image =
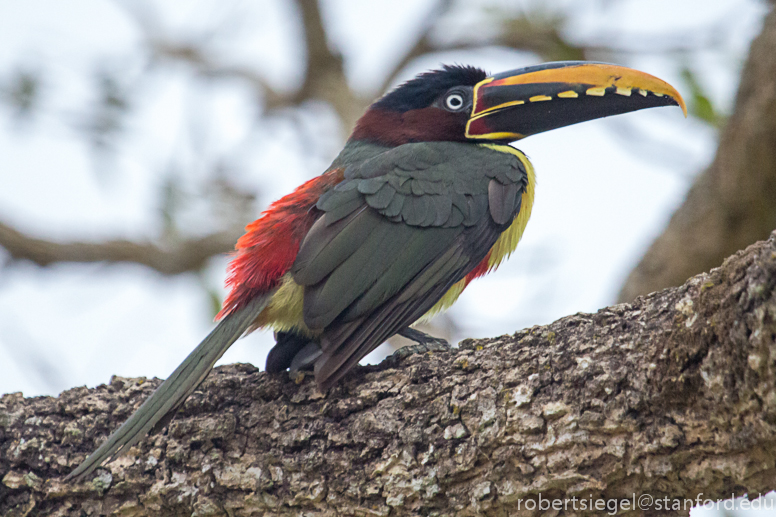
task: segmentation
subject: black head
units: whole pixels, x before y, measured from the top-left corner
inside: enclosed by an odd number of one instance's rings
[[[373,104],[371,108],[402,112],[429,107],[443,94],[455,86],[473,87],[487,77],[487,72],[473,66],[453,65],[444,65],[441,70],[435,70],[423,73],[395,88]]]
[[[411,142],[448,140],[455,141],[465,141],[465,128],[472,106],[473,92],[474,86],[486,78],[487,74],[483,70],[470,66],[446,65],[441,69],[424,73],[400,85],[371,105],[363,117],[359,120],[350,140],[370,141],[392,146]]]

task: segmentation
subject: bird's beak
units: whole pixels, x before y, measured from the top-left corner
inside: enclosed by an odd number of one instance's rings
[[[621,66],[595,62],[568,61],[543,64],[502,73],[487,78],[474,86],[472,111],[466,126],[466,137],[472,139],[515,141],[530,135],[589,120],[658,106],[677,105],[687,114],[685,103],[677,90],[667,83],[651,75]]]

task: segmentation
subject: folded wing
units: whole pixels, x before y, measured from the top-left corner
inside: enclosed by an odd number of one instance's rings
[[[320,332],[321,355],[315,362],[315,378],[323,390],[330,387],[362,358],[384,341],[422,316],[455,284],[480,262],[520,210],[521,195],[528,181],[521,162],[513,155],[478,146],[445,142],[427,142],[398,146],[345,171],[345,180],[320,198],[317,207],[324,212],[304,239],[291,272],[296,282],[304,287],[304,321],[309,328]]]

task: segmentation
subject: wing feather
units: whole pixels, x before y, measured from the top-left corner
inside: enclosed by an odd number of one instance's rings
[[[486,257],[490,249],[519,211],[521,195],[527,181],[521,162],[513,155],[478,146],[446,142],[431,142],[404,145],[386,151],[360,164],[347,166],[345,182],[321,197],[317,207],[325,213],[313,226],[302,242],[292,273],[296,282],[304,287],[304,320],[308,327],[318,332],[322,353],[315,361],[316,380],[323,389],[332,385],[380,343],[415,321],[436,304],[441,297]]]

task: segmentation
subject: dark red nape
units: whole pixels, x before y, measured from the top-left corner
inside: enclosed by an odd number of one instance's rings
[[[434,107],[429,107],[401,112],[371,107],[358,122],[350,138],[352,140],[369,141],[388,146],[396,146],[408,143],[428,141],[465,141],[465,127],[468,117],[468,113],[453,113]]]

